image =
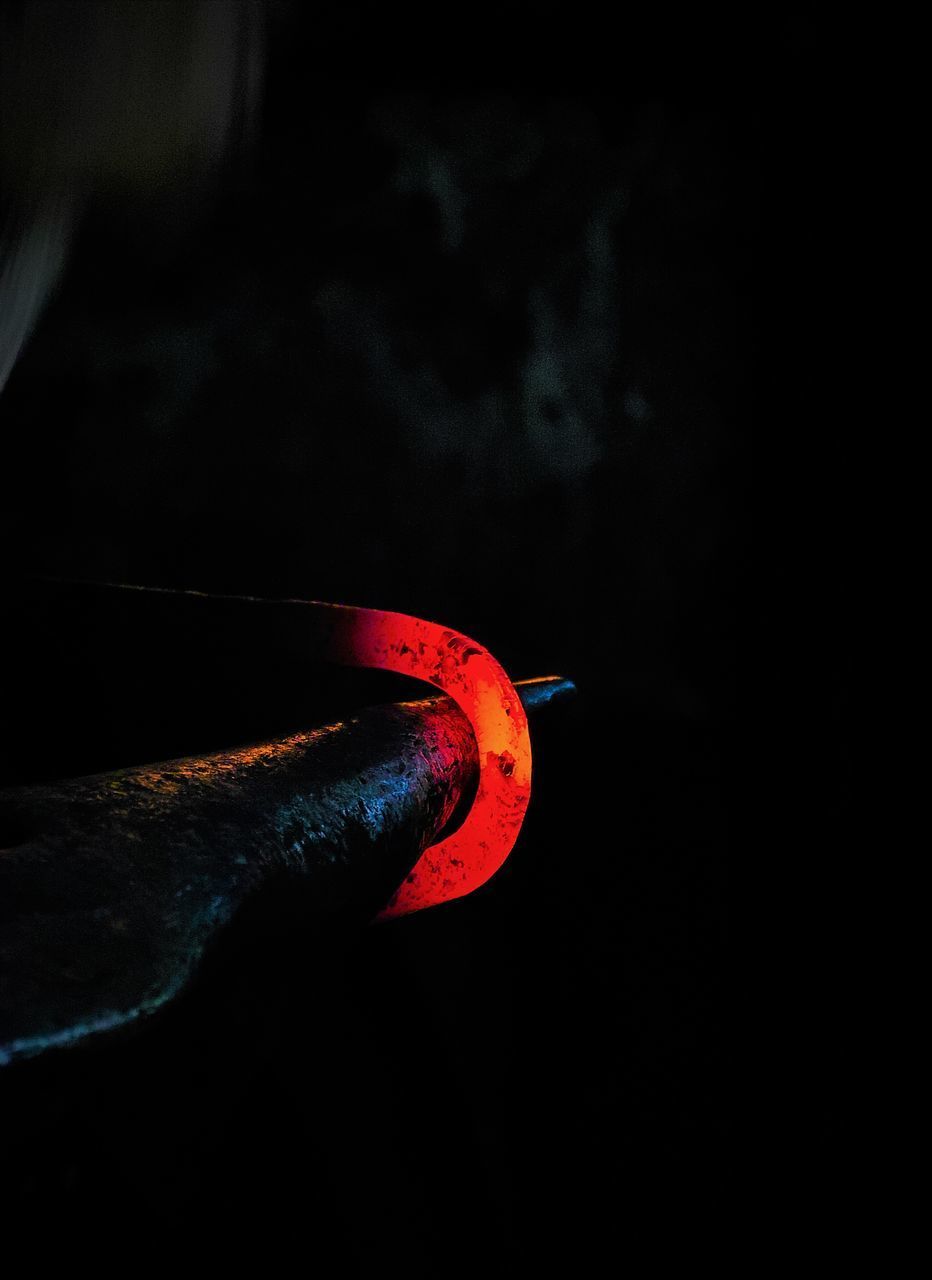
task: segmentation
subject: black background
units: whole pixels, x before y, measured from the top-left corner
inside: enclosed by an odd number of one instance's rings
[[[257,147],[222,183],[222,196],[159,218],[125,200],[91,205],[62,285],[3,395],[4,542],[13,567],[71,576],[360,603],[434,617],[482,640],[515,677],[560,672],[578,682],[578,700],[539,722],[535,798],[521,842],[501,875],[472,898],[315,953],[221,958],[180,1010],[124,1046],[30,1069],[41,1104],[41,1149],[7,1162],[24,1204],[75,1210],[79,1221],[181,1225],[203,1244],[255,1245],[345,1273],[370,1274],[389,1257],[440,1275],[609,1246],[617,1263],[644,1232],[658,1248],[719,1227],[730,1174],[730,1047],[737,1016],[725,996],[725,867],[740,785],[736,731],[745,620],[741,596],[755,361],[754,255],[759,246],[766,98],[810,67],[814,37],[803,25],[653,24],[623,9],[610,21],[579,12],[340,17],[275,8]]]

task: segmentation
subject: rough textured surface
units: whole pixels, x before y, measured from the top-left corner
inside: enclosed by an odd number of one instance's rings
[[[467,720],[448,698],[368,709],[344,722],[238,750],[0,793],[0,887],[0,1065],[122,1025],[163,1005],[179,990],[212,941],[245,902],[275,882],[277,915],[286,899],[301,928],[365,922],[377,911],[445,826],[462,817],[471,800],[479,773],[476,745]],[[569,681],[546,677],[519,685],[522,702],[530,712],[574,691]]]
[[[466,720],[451,702],[440,701],[375,708],[342,723],[246,749],[3,793],[0,822],[16,843],[0,852],[0,1062],[114,1027],[164,1004],[179,988],[217,932],[250,895],[272,878],[293,878],[309,919],[346,914],[362,922],[380,907],[445,823],[478,770],[474,743]]]

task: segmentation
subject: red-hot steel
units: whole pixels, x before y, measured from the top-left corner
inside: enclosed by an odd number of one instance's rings
[[[531,781],[531,749],[525,711],[514,688],[500,664],[481,646],[443,626],[406,615],[353,607],[307,602],[307,607],[318,611],[322,656],[340,664],[388,670],[430,683],[451,697],[470,720],[477,741],[480,767],[478,790],[466,819],[454,833],[425,850],[415,867],[379,916],[389,919],[465,895],[485,883],[505,861],[517,838],[529,802]]]

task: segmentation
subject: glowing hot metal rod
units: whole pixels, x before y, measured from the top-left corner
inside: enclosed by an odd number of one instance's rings
[[[392,671],[427,682],[450,696],[466,716],[475,735],[479,762],[478,789],[470,811],[460,828],[441,842],[429,847],[380,915],[388,918],[424,908],[467,894],[484,883],[503,864],[517,839],[531,794],[531,749],[526,715],[517,692],[498,662],[483,648],[463,636],[431,622],[395,613],[309,602],[314,633],[321,639],[321,654],[329,661]]]

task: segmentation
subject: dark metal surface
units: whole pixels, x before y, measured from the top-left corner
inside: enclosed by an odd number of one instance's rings
[[[449,698],[368,708],[343,722],[250,747],[0,793],[0,899],[0,1064],[124,1025],[162,1005],[180,990],[209,945],[249,900],[275,883],[309,929],[322,920],[361,925],[374,915],[440,831],[469,802],[478,772],[475,744],[467,721]],[[573,691],[570,682],[553,678],[517,686],[529,710]]]

